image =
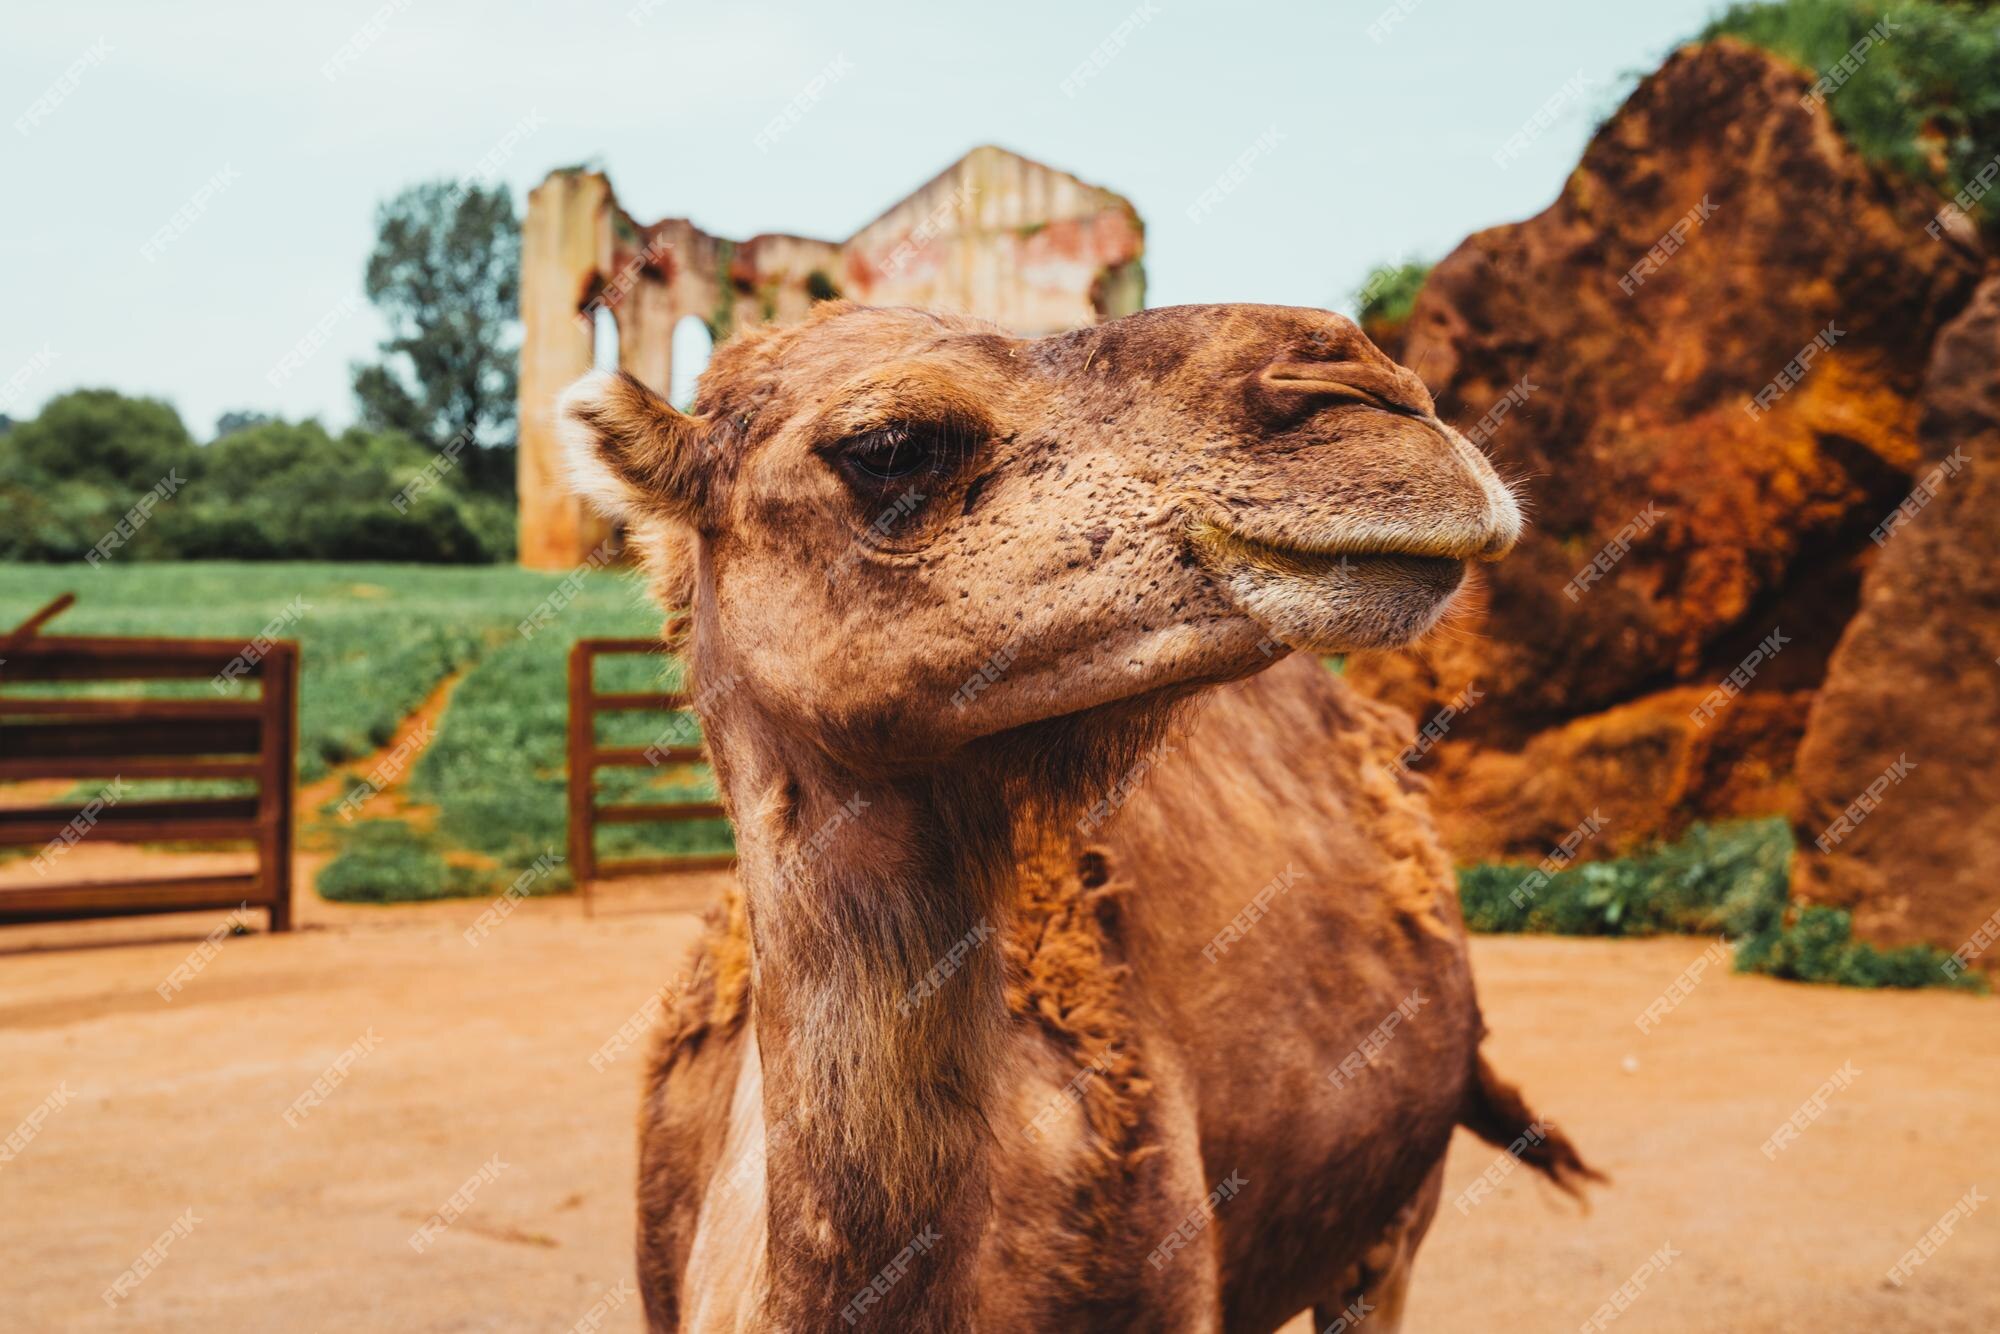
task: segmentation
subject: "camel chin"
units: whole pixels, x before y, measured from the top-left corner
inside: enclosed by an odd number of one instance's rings
[[[1204,563],[1218,578],[1236,605],[1272,636],[1295,650],[1326,653],[1402,647],[1416,640],[1438,624],[1466,579],[1467,562],[1450,557],[1407,554],[1326,554],[1285,548],[1232,535],[1196,543]]]

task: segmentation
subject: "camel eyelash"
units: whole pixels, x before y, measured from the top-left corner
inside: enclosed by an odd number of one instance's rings
[[[870,431],[843,443],[840,456],[845,464],[869,477],[881,480],[892,480],[911,475],[929,465],[933,451],[927,434],[904,426],[891,426]]]
[[[881,426],[846,437],[829,450],[833,464],[855,485],[867,491],[923,477],[936,477],[957,471],[972,452],[970,433],[949,424],[904,422]]]

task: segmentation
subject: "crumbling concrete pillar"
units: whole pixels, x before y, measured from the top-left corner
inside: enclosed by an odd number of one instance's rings
[[[531,192],[522,231],[521,302],[524,329],[518,387],[518,435],[519,563],[533,569],[568,570],[610,536],[610,526],[573,495],[564,480],[552,409],[562,390],[594,364],[591,320],[578,314],[593,292],[609,240],[610,186],[600,173],[559,172]]]

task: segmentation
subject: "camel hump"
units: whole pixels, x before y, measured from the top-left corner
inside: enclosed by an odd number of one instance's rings
[[[1552,1123],[1535,1116],[1516,1087],[1499,1076],[1483,1054],[1475,1054],[1475,1076],[1469,1084],[1459,1123],[1493,1146],[1502,1147],[1571,1196],[1583,1201],[1585,1183],[1608,1184],[1609,1178],[1584,1162],[1574,1144]]]

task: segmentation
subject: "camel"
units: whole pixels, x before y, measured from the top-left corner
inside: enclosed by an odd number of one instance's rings
[[[1032,341],[969,318],[826,302],[805,324],[752,330],[717,350],[686,415],[625,374],[594,372],[557,407],[575,488],[624,523],[664,608],[687,610],[675,635],[738,844],[737,888],[717,911],[649,1060],[640,1116],[638,1276],[652,1330],[1271,1330],[1299,1312],[1394,1330],[1454,1125],[1465,1125],[1573,1192],[1595,1173],[1488,1066],[1451,871],[1401,752],[1410,721],[1346,688],[1315,654],[1406,644],[1438,622],[1475,564],[1504,556],[1521,528],[1515,500],[1477,449],[1438,419],[1426,388],[1340,315],[1245,304],[1167,308]]]

